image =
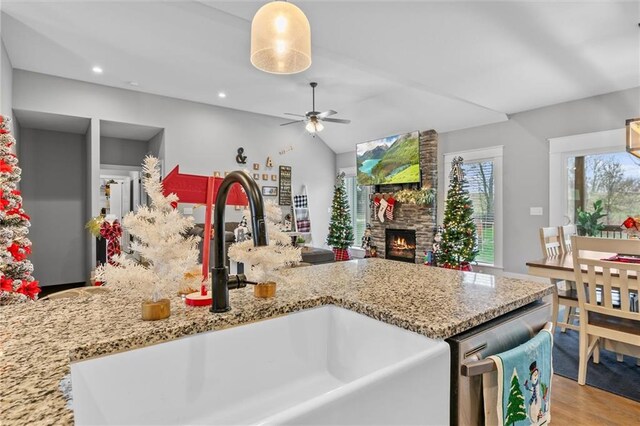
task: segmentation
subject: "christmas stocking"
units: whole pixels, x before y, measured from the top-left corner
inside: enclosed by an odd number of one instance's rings
[[[394,199],[390,197],[387,201],[387,205],[385,213],[387,219],[391,221],[394,220],[394,213],[395,199]]]
[[[381,223],[384,223],[385,219],[385,213],[387,208],[388,202],[387,202],[384,198],[380,199],[380,207],[377,214],[378,214],[378,217]]]

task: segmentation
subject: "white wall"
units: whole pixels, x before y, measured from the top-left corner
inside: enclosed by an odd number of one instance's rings
[[[548,225],[549,193],[549,146],[548,139],[565,136],[616,129],[623,127],[626,119],[640,116],[640,87],[555,105],[511,115],[509,121],[457,131],[439,134],[439,177],[438,200],[439,224],[442,220],[444,193],[449,185],[442,162],[447,153],[504,145],[503,170],[503,187],[504,237],[503,260],[504,272],[526,273],[526,261],[540,258],[538,228]],[[337,155],[336,160],[337,167],[355,167],[355,151]],[[530,216],[529,207],[543,207],[543,216]]]
[[[183,173],[210,175],[214,171],[231,171],[239,168],[235,161],[237,147],[244,146],[249,168],[253,162],[261,164],[259,173],[267,172],[264,167],[267,156],[272,156],[274,167],[267,173],[278,174],[277,165],[292,165],[292,176],[293,192],[297,193],[302,185],[306,184],[310,199],[314,245],[321,246],[326,238],[335,171],[335,153],[318,138],[313,139],[300,127],[290,126],[280,127],[281,120],[277,118],[127,90],[118,89],[19,70],[14,71],[13,97],[14,108],[96,118],[107,120],[164,128],[165,171],[169,171],[178,163]],[[278,152],[291,145],[294,149],[282,155]]]
[[[33,243],[33,252],[31,259],[34,266],[34,274],[43,286],[83,282],[87,281],[87,233],[85,229],[87,207],[86,192],[87,185],[86,172],[86,158],[87,154],[86,135],[21,128],[20,161],[23,170],[21,186],[25,211],[31,216],[31,226],[29,236]]]
[[[4,43],[0,40],[0,114],[5,116],[12,117],[12,95],[13,73],[12,65],[5,48]]]

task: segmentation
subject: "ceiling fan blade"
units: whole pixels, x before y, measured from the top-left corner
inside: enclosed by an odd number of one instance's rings
[[[297,114],[291,113],[284,113],[284,115],[287,115],[299,117],[307,117],[304,115]]]
[[[337,114],[337,112],[333,110],[329,110],[316,115],[319,118],[325,118],[329,116]]]
[[[352,121],[347,119],[328,118],[325,118],[320,120],[327,122],[331,122],[344,124],[348,124]]]
[[[292,124],[299,123],[306,121],[307,120],[298,120],[289,122],[285,123],[279,125],[281,126],[284,126]]]

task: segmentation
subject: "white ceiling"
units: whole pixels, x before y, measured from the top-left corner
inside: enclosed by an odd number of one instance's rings
[[[311,109],[309,81],[318,81],[316,104],[318,110],[336,109],[339,117],[352,119],[352,125],[328,124],[320,136],[336,153],[352,151],[356,143],[405,131],[432,128],[442,132],[507,120],[507,114],[638,86],[640,85],[640,1],[565,2],[561,1],[433,1],[295,1],[308,15],[312,29],[313,64],[305,73],[289,76],[270,75],[254,69],[249,62],[250,19],[263,2],[247,1],[109,2],[2,1],[2,36],[14,67],[54,75],[286,118],[284,112],[303,113]],[[105,71],[100,77],[90,72],[93,65],[101,65]],[[229,97],[219,100],[217,92],[225,91]],[[127,83],[131,81],[139,82],[136,88]]]

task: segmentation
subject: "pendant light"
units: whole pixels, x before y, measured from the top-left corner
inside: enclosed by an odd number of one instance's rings
[[[256,13],[252,21],[251,36],[251,63],[257,68],[268,73],[281,74],[292,74],[304,71],[311,65],[311,39],[309,22],[304,13],[294,4],[284,1],[273,1],[262,6]]]
[[[626,120],[626,150],[631,154],[639,158],[640,158],[640,117],[635,119],[630,119]]]

